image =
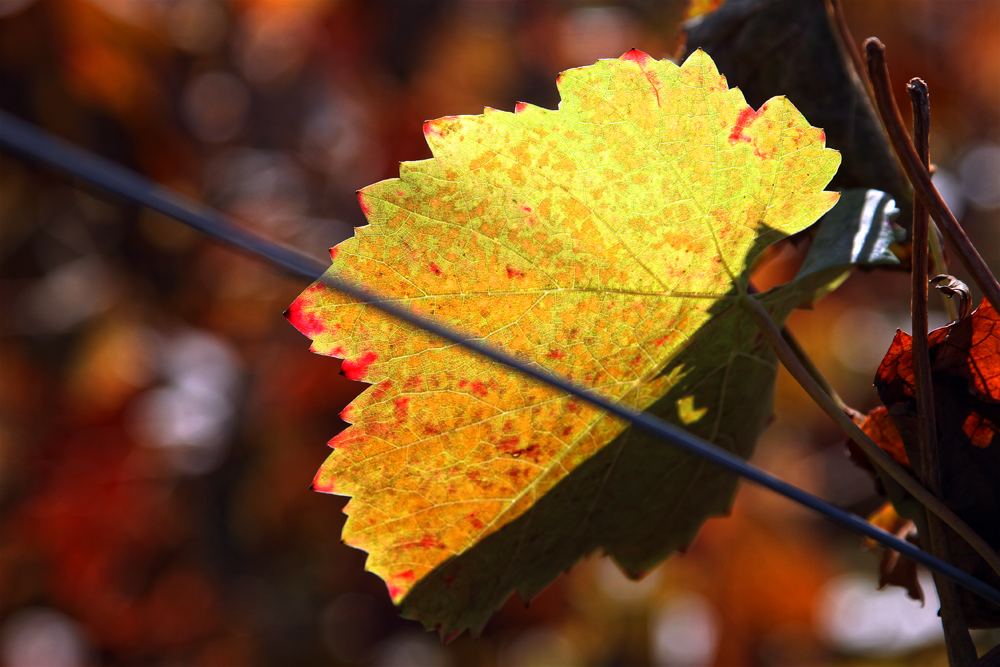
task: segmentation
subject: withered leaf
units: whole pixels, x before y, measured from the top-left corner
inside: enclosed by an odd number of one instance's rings
[[[1000,318],[986,300],[971,316],[930,333],[929,337],[937,435],[936,447],[940,465],[942,501],[975,530],[994,548],[1000,548],[1000,429]],[[911,336],[899,331],[878,370],[875,381],[879,396],[899,431],[909,460],[919,473],[918,433]],[[1000,579],[965,542],[952,533],[950,537],[951,563],[995,586],[1000,585]],[[997,627],[1000,623],[1000,609],[963,590],[963,598],[970,627]]]

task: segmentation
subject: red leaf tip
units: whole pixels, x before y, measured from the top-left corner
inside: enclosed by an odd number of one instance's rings
[[[640,67],[644,66],[651,58],[648,54],[640,50],[633,48],[621,56],[620,60],[627,61],[631,61],[637,63]]]
[[[357,198],[359,203],[366,218],[369,216],[371,210],[369,205],[365,203],[364,196],[364,191],[360,189],[357,193]]]
[[[362,380],[365,376],[369,368],[378,358],[374,352],[367,352],[354,359],[345,359],[342,365],[342,371],[347,378],[353,380]]]

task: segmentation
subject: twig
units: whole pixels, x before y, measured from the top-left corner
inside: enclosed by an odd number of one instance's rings
[[[930,174],[917,153],[907,133],[892,94],[885,56],[885,46],[876,38],[872,37],[865,41],[869,79],[875,96],[876,106],[894,150],[918,197],[924,204],[945,235],[961,261],[994,309],[1000,312],[1000,285],[947,206],[932,182]]]
[[[912,350],[918,431],[919,466],[917,470],[920,479],[930,492],[939,497],[941,493],[941,479],[937,445],[937,435],[928,334],[928,266],[929,216],[922,202],[918,198],[913,205],[911,280]],[[952,667],[961,667],[975,661],[978,657],[965,620],[961,601],[954,583],[934,573],[934,580],[941,604],[941,617],[949,661]],[[921,79],[915,78],[906,86],[910,95],[913,115],[913,142],[925,167],[929,165],[929,135],[930,113],[927,86]],[[927,510],[925,526],[931,552],[944,560],[949,560],[948,537],[943,523]]]
[[[756,298],[745,295],[740,298],[741,306],[750,314],[772,346],[783,365],[807,393],[864,452],[875,466],[883,470],[907,491],[973,547],[984,559],[994,571],[1000,574],[1000,555],[979,535],[917,480],[909,474],[885,452],[829,397],[812,377],[785,342],[780,331],[764,308]]]
[[[645,412],[638,412],[622,404],[613,402],[533,364],[529,364],[470,335],[415,314],[394,302],[331,273],[325,273],[318,279],[324,284],[414,326],[518,371],[524,375],[562,390],[656,435],[672,445],[715,464],[779,494],[820,514],[834,523],[896,551],[933,571],[938,571],[987,601],[1000,605],[1000,591],[904,540],[862,519],[775,477],[725,450]],[[7,113],[0,111],[0,147],[50,166],[103,188],[115,195],[173,217],[215,238],[301,277],[315,279],[317,262],[299,251],[279,245],[264,237],[235,227],[215,212],[204,215],[205,208],[138,175],[66,143]]]
[[[855,76],[860,84],[869,94],[869,98],[873,97],[869,81],[865,75],[866,67],[856,42],[848,26],[842,5],[840,0],[826,0],[827,11],[831,18],[836,35],[839,39],[842,47],[847,53]]]
[[[865,102],[872,110],[877,116],[874,106],[874,95],[871,82],[867,74],[867,68],[847,23],[841,0],[826,0],[826,7],[836,36],[839,40],[842,48],[848,55],[848,63],[852,74],[867,93]],[[941,243],[940,233],[935,224],[931,223],[930,242],[930,249],[933,265],[937,274],[945,274],[949,273],[947,264]],[[959,317],[952,301],[945,296],[941,295],[945,310],[950,320],[954,321]]]

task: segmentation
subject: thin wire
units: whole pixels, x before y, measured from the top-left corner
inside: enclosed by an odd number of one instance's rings
[[[635,411],[562,378],[533,363],[525,361],[455,329],[417,315],[371,291],[345,281],[330,273],[322,274],[325,268],[312,258],[299,251],[235,226],[216,211],[195,203],[138,175],[75,147],[0,110],[0,146],[30,159],[41,162],[109,191],[128,201],[145,206],[174,218],[253,255],[266,259],[291,274],[322,283],[403,321],[514,369],[527,376],[557,388],[656,435],[673,445],[773,491],[809,508],[848,530],[870,538],[945,576],[992,603],[1000,606],[1000,592],[972,576],[866,521],[755,467],[733,454],[647,413]]]

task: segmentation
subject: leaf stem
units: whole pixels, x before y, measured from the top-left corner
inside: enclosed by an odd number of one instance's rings
[[[919,457],[917,472],[925,487],[936,496],[940,497],[941,481],[928,333],[928,275],[929,215],[923,203],[918,198],[913,205],[911,279],[912,353],[913,357]],[[953,583],[934,573],[934,580],[941,604],[941,616],[949,662],[954,667],[969,664],[977,659],[977,653],[968,631],[961,600]],[[919,156],[925,167],[929,164],[929,135],[930,113],[927,85],[920,78],[914,78],[908,84],[913,116],[913,141]],[[948,539],[944,524],[928,510],[924,525],[931,553],[947,561],[949,556]]]
[[[865,41],[869,77],[879,114],[894,150],[917,195],[942,230],[961,261],[992,306],[1000,312],[1000,284],[961,227],[934,186],[929,172],[917,153],[906,130],[892,94],[888,70],[885,58],[885,46],[874,36]]]
[[[741,305],[754,320],[776,352],[779,359],[793,377],[807,393],[862,450],[876,467],[880,468],[974,548],[987,562],[993,570],[1000,574],[1000,555],[988,543],[917,480],[910,475],[872,440],[833,400],[812,377],[787,344],[780,331],[759,301],[751,296],[742,296],[740,300]]]

